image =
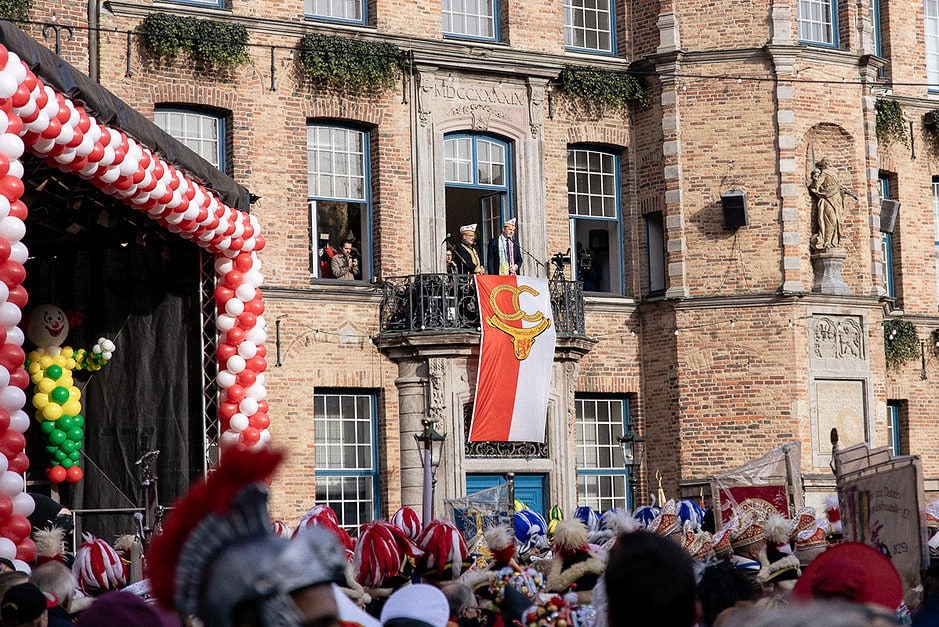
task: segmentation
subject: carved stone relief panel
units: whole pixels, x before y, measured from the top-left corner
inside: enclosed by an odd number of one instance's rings
[[[861,361],[866,360],[866,348],[862,322],[858,316],[834,316],[818,315],[813,317],[811,344],[812,357],[820,359],[852,360]]]

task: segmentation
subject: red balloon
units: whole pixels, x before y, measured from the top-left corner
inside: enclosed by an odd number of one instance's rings
[[[30,99],[30,89],[23,83],[18,86],[16,91],[11,98],[13,106],[17,108],[24,106]]]
[[[25,354],[22,348],[14,344],[6,343],[0,346],[0,364],[11,371],[22,366],[25,360]]]
[[[239,411],[238,403],[233,402],[224,402],[220,404],[219,413],[220,417],[227,421],[236,413]]]
[[[103,158],[105,150],[104,146],[99,142],[95,144],[92,151],[88,154],[87,158],[89,162],[93,163],[97,163]]]
[[[8,175],[9,170],[9,161],[8,157],[4,154],[0,153],[0,177]]]
[[[28,456],[24,453],[20,453],[8,461],[8,469],[13,472],[20,474],[24,473],[28,470],[30,462]]]
[[[13,510],[13,506],[12,501],[8,496],[0,494],[0,522],[4,521],[9,518],[12,514]]]
[[[25,268],[22,264],[11,259],[8,259],[0,264],[0,280],[9,287],[21,284],[26,277],[26,272]]]
[[[257,355],[259,355],[266,358],[267,353],[267,349],[266,345],[262,344],[263,345],[258,345],[257,350]]]
[[[239,250],[243,249],[244,245],[244,240],[240,237],[232,237],[230,248],[233,250]]]
[[[11,514],[7,520],[0,527],[4,536],[18,543],[25,538],[29,537],[31,526],[27,518],[24,516],[16,514]]]
[[[260,297],[257,297],[245,303],[245,312],[249,312],[257,316],[263,314],[265,307],[263,300],[260,299]]]
[[[246,311],[237,317],[237,325],[246,330],[253,329],[257,322],[257,317],[255,314]],[[2,266],[0,266],[0,271],[2,271]],[[2,273],[0,273],[0,277],[3,277]],[[24,277],[25,275],[25,269],[24,271]]]
[[[247,360],[246,361],[246,367],[252,370],[257,373],[266,371],[267,367],[267,363],[265,358],[257,354],[255,356]]]
[[[0,261],[6,261],[9,257],[11,250],[10,242],[6,238],[0,237]],[[11,210],[12,208],[12,202],[11,204]]]
[[[10,372],[10,385],[11,385],[20,389],[25,390],[30,382],[30,377],[26,370],[22,368],[16,368]]]
[[[246,368],[246,369],[237,374],[236,379],[238,384],[246,388],[249,387],[255,383],[257,379],[257,373],[252,370]],[[2,445],[2,437],[0,437],[0,445]]]
[[[214,296],[217,305],[224,306],[227,301],[233,297],[234,297],[235,293],[234,289],[219,284],[215,289]]]
[[[8,59],[8,50],[4,47],[0,47],[0,66],[6,66]]]
[[[226,274],[224,278],[224,284],[233,290],[239,287],[244,281],[244,277],[243,273],[233,269]]]
[[[72,148],[77,148],[83,141],[84,137],[84,133],[76,127],[73,131],[73,136],[72,140],[67,143],[65,147]]]
[[[26,307],[28,300],[28,291],[21,285],[10,287],[8,301],[14,304],[22,309]],[[5,341],[5,329],[4,334],[2,341]]]
[[[226,391],[226,400],[233,403],[239,403],[246,397],[246,392],[244,387],[236,383],[228,388]]]
[[[253,263],[250,253],[239,253],[234,259],[234,267],[239,271],[243,273],[251,270]]]
[[[226,342],[233,345],[237,346],[241,344],[244,340],[246,335],[245,330],[237,326],[235,326],[227,332],[226,337]]]
[[[46,473],[49,480],[55,484],[62,483],[67,478],[67,470],[63,467],[58,465],[47,469]],[[10,510],[12,513],[12,501],[10,504]]]
[[[255,242],[256,242],[254,250],[257,251],[261,251],[265,247],[266,241],[262,235],[257,235],[255,238]]]
[[[54,117],[50,119],[48,127],[41,133],[41,137],[48,139],[54,139],[58,137],[61,132],[61,122],[56,118]]]
[[[28,215],[28,210],[25,204],[19,200],[11,202],[10,215],[25,221]]]
[[[258,412],[268,414],[269,412],[269,405],[267,401],[262,399],[262,400],[258,401]]]
[[[8,113],[8,120],[7,133],[21,135],[23,128],[23,120],[18,114]],[[38,108],[36,114],[38,117]]]
[[[36,557],[37,549],[35,542],[30,537],[26,537],[16,544],[16,558],[25,562],[30,562]]]
[[[22,180],[9,174],[1,179],[0,180],[0,193],[12,201],[20,198],[24,192],[24,186]]]
[[[11,421],[9,413],[4,409],[0,408],[0,433],[6,431],[9,427]],[[18,369],[24,372],[26,370]]]
[[[83,477],[83,472],[81,468],[75,465],[74,465],[67,469],[66,475],[67,481],[71,483],[76,483],[80,481]]]
[[[236,347],[230,344],[223,343],[218,346],[217,353],[218,361],[221,363],[226,363],[228,359],[234,355],[238,352]]]
[[[124,191],[128,190],[133,184],[132,177],[128,176],[119,176],[112,184],[116,189]]]
[[[243,237],[248,238],[252,237],[255,233],[254,227],[250,223],[246,223],[244,227]]]
[[[267,429],[270,425],[270,420],[269,416],[265,413],[258,412],[249,418],[249,422],[250,426],[260,430]]]
[[[254,427],[250,426],[242,430],[241,436],[242,442],[246,445],[250,446],[257,443],[260,439],[260,433],[258,429]]]
[[[20,433],[13,429],[7,428],[0,436],[0,452],[8,458],[12,458],[24,451],[25,445],[25,437]]]
[[[0,344],[5,343],[6,343],[7,333],[6,328],[4,327],[0,327]]]

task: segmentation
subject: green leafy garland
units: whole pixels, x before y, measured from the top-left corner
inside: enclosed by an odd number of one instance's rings
[[[250,60],[247,51],[247,46],[249,37],[247,29],[243,25],[162,13],[154,13],[147,16],[140,25],[139,31],[143,36],[142,41],[145,49],[152,57],[173,60],[182,52],[187,52],[196,60],[214,67],[244,65]]]
[[[28,20],[29,14],[31,7],[31,0],[0,0],[0,18],[6,19],[15,22],[23,22]]]
[[[875,103],[876,123],[876,135],[879,142],[885,145],[900,141],[904,146],[909,146],[908,123],[904,116],[902,108],[898,102],[886,99],[877,99]]]
[[[389,43],[368,41],[333,35],[309,34],[301,39],[298,48],[298,59],[308,78],[315,83],[356,92],[363,92],[391,88],[407,66],[404,51]]]
[[[650,94],[641,80],[628,72],[607,70],[595,67],[573,66],[566,66],[561,72],[558,78],[559,90],[583,109],[594,114],[599,115],[608,110],[624,111],[631,102],[642,108],[650,107],[652,99]]]
[[[885,321],[883,327],[886,364],[888,368],[897,369],[904,363],[920,356],[921,347],[916,326],[908,321],[893,319]]]

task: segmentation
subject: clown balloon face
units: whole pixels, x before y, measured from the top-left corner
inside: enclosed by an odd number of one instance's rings
[[[35,308],[29,315],[26,331],[27,338],[36,346],[42,348],[47,348],[60,346],[66,338],[69,332],[69,324],[65,312],[57,306],[49,304],[44,304]]]

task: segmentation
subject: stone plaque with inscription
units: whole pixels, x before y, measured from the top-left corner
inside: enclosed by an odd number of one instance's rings
[[[815,467],[827,466],[830,459],[831,449],[830,435],[832,427],[837,429],[841,448],[868,441],[866,414],[866,393],[864,381],[842,380],[821,380],[815,380],[815,394],[816,416],[813,438],[813,456]]]

